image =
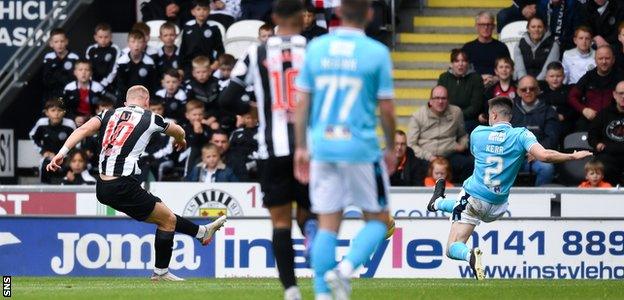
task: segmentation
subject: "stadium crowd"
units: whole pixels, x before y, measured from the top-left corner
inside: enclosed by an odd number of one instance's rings
[[[547,149],[563,150],[565,137],[575,132],[587,132],[587,141],[595,153],[595,159],[586,164],[586,181],[580,186],[599,187],[622,184],[624,164],[620,158],[624,153],[624,5],[618,1],[596,0],[515,0],[511,6],[500,11],[496,17],[487,11],[475,16],[476,39],[449,53],[451,67],[440,75],[436,86],[432,87],[429,102],[412,115],[406,132],[397,130],[395,148],[398,158],[398,171],[390,178],[393,186],[433,186],[437,178],[447,178],[447,186],[461,182],[472,173],[473,163],[468,136],[476,126],[488,124],[487,100],[497,96],[507,96],[514,100],[512,125],[527,127]],[[126,90],[133,85],[142,84],[151,91],[150,110],[184,127],[189,148],[181,153],[174,152],[170,138],[163,135],[152,140],[141,159],[141,180],[178,180],[208,182],[257,181],[255,155],[258,114],[234,115],[219,107],[217,99],[228,84],[236,59],[225,51],[220,30],[206,22],[215,21],[227,28],[237,20],[256,19],[266,21],[257,34],[261,42],[274,33],[269,17],[272,0],[197,0],[189,1],[153,0],[142,7],[143,20],[166,20],[158,32],[163,45],[159,48],[147,46],[151,28],[142,22],[136,23],[127,35],[128,48],[122,49],[112,43],[111,27],[103,22],[94,28],[94,44],[76,54],[67,48],[69,38],[62,29],[52,30],[49,40],[50,51],[44,57],[45,114],[33,127],[30,136],[39,147],[44,167],[73,130],[91,117],[111,108],[122,106]],[[94,138],[82,142],[79,149],[70,155],[66,167],[59,172],[51,173],[41,170],[42,183],[91,184],[98,165],[99,142]],[[337,1],[307,1],[303,35],[310,41],[340,23],[331,12]],[[522,169],[536,186],[567,182],[552,164],[542,163],[528,156]],[[506,24],[527,20],[527,31],[512,51],[493,37],[494,29],[500,32]],[[384,1],[374,1],[381,7],[367,33],[375,37],[384,20]],[[182,37],[180,46],[175,45],[178,29]],[[255,102],[253,91],[243,96]]]

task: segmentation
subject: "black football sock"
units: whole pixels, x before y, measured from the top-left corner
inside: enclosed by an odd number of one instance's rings
[[[296,280],[294,270],[294,255],[293,242],[291,236],[291,228],[277,228],[273,230],[273,237],[272,246],[278,269],[280,281],[285,289],[296,285]]]
[[[197,234],[200,226],[192,222],[187,219],[176,214],[176,219],[177,219],[176,223],[175,232],[177,232],[189,235],[195,238]]]
[[[168,268],[171,258],[172,254],[173,240],[174,236],[174,232],[162,231],[158,229],[156,231],[154,247],[155,249],[155,268],[162,269]]]

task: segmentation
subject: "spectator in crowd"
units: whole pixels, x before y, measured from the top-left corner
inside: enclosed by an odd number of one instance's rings
[[[618,32],[618,26],[624,19],[624,4],[620,1],[610,0],[586,0],[581,9],[583,24],[589,27],[594,35],[593,40],[597,47],[604,46],[610,44],[616,44],[618,40],[617,38]]]
[[[96,104],[100,99],[105,97],[114,101],[115,96],[105,91],[104,87],[100,83],[91,80],[92,76],[91,62],[84,60],[78,60],[74,66],[74,72],[75,80],[67,84],[64,89],[63,96],[67,116],[70,118],[83,117],[82,119],[93,116],[95,112]],[[85,122],[82,121],[80,125],[81,125]]]
[[[553,107],[557,113],[557,118],[560,123],[561,134],[560,135],[562,142],[567,134],[571,133],[574,129],[575,124],[578,117],[577,113],[568,105],[567,101],[570,88],[569,86],[563,84],[564,74],[564,69],[561,63],[557,62],[552,62],[547,67],[546,82],[540,82],[540,87],[541,93],[538,97],[548,105]]]
[[[112,109],[114,108],[116,101],[111,100],[113,99],[104,98],[100,100],[100,101],[96,103],[95,114],[96,115],[98,115],[102,113],[107,110]]]
[[[228,135],[225,131],[218,129],[214,130],[212,134],[210,139],[210,143],[215,145],[217,148],[221,157],[224,161],[228,154],[229,146],[229,139]]]
[[[141,154],[138,164],[141,170],[141,174],[139,176],[139,182],[147,182],[151,173],[156,180],[162,180],[164,170],[167,168],[171,169],[174,165],[172,158],[174,154],[173,147],[173,139],[164,133],[153,133],[153,135],[145,149],[144,153]],[[149,108],[152,113],[163,116],[165,110],[165,106],[162,100],[156,98],[154,99],[150,99]],[[165,118],[165,122],[176,122],[172,120]]]
[[[87,168],[87,156],[85,152],[80,150],[78,150],[68,155],[67,170],[66,174],[62,181],[62,185],[93,185],[96,183],[96,179],[90,174]]]
[[[128,43],[129,51],[123,54],[118,60],[116,81],[117,83],[117,99],[124,99],[127,90],[130,86],[137,85],[145,86],[148,90],[153,91],[158,85],[157,72],[154,60],[147,55],[144,51],[146,43],[145,36],[142,32],[135,30],[128,33]],[[122,103],[117,103],[117,105],[122,105]]]
[[[517,21],[527,20],[537,15],[537,0],[513,0],[511,6],[500,10],[497,15],[497,31],[500,33],[505,26],[510,23]]]
[[[192,60],[192,78],[189,79],[186,84],[186,90],[188,98],[198,100],[203,103],[205,111],[207,115],[213,117],[216,122],[215,116],[219,113],[218,98],[218,92],[219,86],[216,78],[212,76],[213,71],[212,71],[209,58],[203,56],[199,56]]]
[[[570,49],[574,47],[573,40],[573,34],[575,29],[581,23],[580,8],[580,4],[578,0],[540,0],[538,4],[537,15],[543,16],[546,21],[547,30],[555,37],[555,41],[559,42],[560,48],[564,50]]]
[[[161,78],[167,70],[172,69],[180,69],[179,52],[179,48],[175,44],[175,40],[177,36],[176,27],[172,22],[168,22],[161,25],[159,31],[159,39],[162,41],[163,45],[162,47],[158,49],[158,53],[157,68]]]
[[[241,0],[214,0],[210,5],[211,9],[210,14],[207,20],[212,20],[218,22],[223,25],[226,29],[230,27],[237,19],[241,17],[241,9],[240,4]]]
[[[508,57],[501,57],[495,60],[495,73],[497,78],[499,79],[497,83],[487,88],[485,92],[485,97],[483,105],[483,108],[480,113],[478,119],[481,124],[488,124],[488,120],[489,100],[493,98],[503,96],[512,99],[516,97],[516,89],[515,82],[513,82],[512,77],[514,70],[514,62]]]
[[[91,63],[92,69],[92,80],[99,83],[106,88],[110,87],[116,76],[117,59],[121,54],[119,47],[112,43],[112,28],[106,23],[101,23],[97,25],[96,24],[94,36],[95,43],[88,47],[85,54],[85,58]]]
[[[604,164],[598,160],[593,159],[587,162],[584,167],[586,180],[581,183],[577,188],[611,188],[612,186],[611,184],[603,180],[604,178]]]
[[[79,60],[79,56],[67,49],[68,39],[65,32],[61,27],[51,30],[48,42],[49,47],[54,50],[45,54],[43,64],[43,77],[44,95],[45,99],[49,99],[63,96],[63,90],[66,85],[74,79],[73,74],[74,64]]]
[[[595,68],[595,51],[591,48],[592,40],[592,34],[590,29],[585,26],[579,26],[575,31],[573,40],[576,48],[568,50],[564,52],[562,62],[565,73],[565,84],[576,84],[581,77],[587,72]]]
[[[42,183],[50,183],[55,179],[62,179],[62,175],[47,172],[45,167],[61,148],[66,140],[76,127],[74,121],[68,118],[64,118],[65,112],[61,99],[51,99],[45,102],[44,111],[45,117],[40,118],[30,132],[29,136],[39,148],[39,152],[43,158],[40,173]]]
[[[526,75],[530,75],[534,77],[538,80],[544,80],[546,73],[546,67],[550,62],[559,61],[560,52],[558,44],[553,37],[547,30],[544,25],[544,21],[538,17],[532,17],[527,24],[527,31],[522,38],[514,50],[514,60],[516,65],[515,70],[515,78],[521,78]]]
[[[175,69],[168,69],[163,75],[161,82],[162,89],[158,90],[155,94],[156,98],[164,104],[165,108],[164,115],[161,116],[175,120],[179,124],[183,123],[184,119],[185,111],[184,107],[187,101],[187,95],[184,89],[181,88],[181,83],[182,77],[179,71]]]
[[[429,187],[434,187],[438,179],[445,179],[445,187],[448,188],[455,187],[452,183],[452,173],[451,166],[448,160],[442,157],[438,157],[431,162],[429,166],[427,176],[424,181],[424,186]]]
[[[218,87],[216,94],[217,99],[221,92],[229,85],[230,79],[230,75],[237,60],[231,54],[223,54],[218,58],[219,66],[218,71],[214,72],[215,77],[213,80],[217,81]],[[236,115],[227,110],[221,109],[219,106],[219,112],[215,116],[220,125],[220,128],[229,134],[236,129]],[[246,100],[251,100],[253,95],[252,91],[242,95],[248,99]]]
[[[266,23],[258,28],[258,40],[262,43],[266,43],[266,42],[269,38],[275,34],[273,26],[267,23]]]
[[[617,72],[614,68],[615,61],[613,51],[609,45],[598,47],[595,54],[596,68],[588,72],[580,78],[576,85],[571,88],[568,98],[568,104],[580,114],[578,121],[576,126],[577,130],[586,131],[590,123],[603,108],[611,105],[613,97],[613,91],[618,82],[622,80],[622,75]]]
[[[453,182],[460,182],[467,178],[472,172],[473,166],[473,160],[466,152],[468,145],[468,136],[466,133],[461,108],[455,105],[449,105],[447,89],[443,86],[439,85],[432,89],[429,101],[427,107],[420,109],[411,116],[408,127],[408,146],[413,149],[416,157],[420,160],[425,170],[428,167],[429,163],[438,157],[446,157],[451,163],[455,177]],[[477,82],[481,83],[480,77]]]
[[[253,110],[241,116],[240,117],[240,126],[231,134],[229,142],[229,148],[227,156],[225,160],[233,170],[236,177],[243,181],[248,181],[256,179],[257,166],[254,154],[258,147],[258,142],[255,138],[258,132],[258,124],[257,111]]]
[[[305,10],[303,16],[303,30],[300,34],[305,37],[308,42],[317,37],[327,33],[327,29],[321,27],[316,24],[316,7],[309,2],[305,6]]]
[[[466,132],[470,133],[478,124],[478,115],[481,111],[483,99],[484,88],[481,76],[470,67],[468,54],[460,49],[453,49],[451,52],[451,65],[448,71],[440,75],[437,84],[443,86],[448,92],[448,101],[452,104],[459,107],[463,113],[463,118],[466,128]]]
[[[619,24],[618,29],[618,42],[612,45],[612,48],[614,52],[615,60],[616,60],[615,67],[618,72],[624,72],[624,21]]]
[[[178,162],[184,162],[185,168],[185,174],[188,174],[192,168],[196,165],[201,155],[201,147],[210,141],[213,130],[210,126],[206,125],[206,121],[204,118],[204,106],[202,102],[192,99],[187,102],[185,107],[186,111],[185,115],[187,122],[182,126],[185,131],[185,138],[187,142],[187,149],[179,155]]]
[[[272,22],[270,17],[272,9],[273,0],[241,0],[241,19],[246,20],[261,20],[267,22]]]
[[[556,150],[558,146],[560,130],[556,112],[552,107],[547,105],[544,100],[538,99],[539,89],[538,82],[534,77],[527,75],[519,80],[518,88],[520,99],[516,98],[514,101],[511,124],[515,127],[525,127],[529,130],[536,136],[537,140],[544,148],[549,149]],[[527,153],[527,158],[521,170],[525,172],[530,172],[536,174],[535,186],[541,186],[552,182],[554,175],[554,165],[551,163],[541,162],[531,155]]]
[[[416,158],[413,148],[407,146],[407,137],[405,132],[401,130],[396,130],[395,135],[395,146],[394,150],[397,157],[397,167],[395,172],[390,177],[390,182],[392,186],[418,186],[422,185],[424,178],[421,170],[425,170],[422,166],[422,162]]]
[[[475,26],[478,34],[477,39],[465,44],[461,49],[468,55],[476,72],[481,75],[484,85],[488,87],[496,83],[498,79],[495,75],[495,60],[501,57],[510,57],[509,51],[505,44],[493,38],[492,36],[495,25],[494,16],[489,12],[482,11],[475,17]]]
[[[183,24],[191,18],[189,6],[191,1],[185,0],[151,0],[141,5],[142,21],[146,22],[153,20],[164,20],[179,25]]]
[[[221,155],[217,146],[211,143],[208,143],[201,148],[201,157],[202,161],[194,167],[190,173],[186,176],[186,181],[193,182],[204,182],[208,183],[215,182],[238,182],[238,178],[234,174],[234,172],[221,161]]]
[[[137,22],[132,26],[131,31],[135,30],[140,32],[144,34],[145,39],[145,43],[143,46],[143,52],[148,55],[154,62],[157,66],[159,57],[158,49],[148,44],[151,38],[151,29],[146,23],[142,22]],[[130,48],[126,48],[121,52],[128,52]]]
[[[595,154],[597,159],[604,163],[605,167],[605,180],[613,184],[623,184],[624,160],[622,159],[624,156],[624,81],[620,81],[617,85],[613,93],[615,100],[611,105],[599,112],[596,118],[592,121],[591,126],[588,132],[588,141],[591,146],[595,148]]]
[[[194,0],[192,6],[191,12],[195,20],[188,21],[184,26],[182,30],[182,41],[180,49],[180,55],[182,67],[186,74],[190,73],[192,61],[197,57],[201,56],[205,56],[209,58],[210,62],[215,64],[210,68],[214,71],[217,67],[216,62],[217,57],[224,53],[222,37],[219,29],[215,26],[211,26],[206,23],[210,12],[210,0]]]

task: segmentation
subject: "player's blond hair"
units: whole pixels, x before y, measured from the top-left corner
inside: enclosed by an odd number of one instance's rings
[[[148,99],[149,99],[149,93],[148,89],[141,85],[136,85],[129,88],[126,94],[126,101],[130,102],[135,101],[144,101]]]

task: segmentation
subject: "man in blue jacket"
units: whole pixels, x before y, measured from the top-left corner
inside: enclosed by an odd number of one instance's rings
[[[538,142],[546,149],[557,150],[560,132],[557,114],[555,110],[537,97],[539,93],[538,81],[533,77],[528,75],[521,78],[518,85],[519,98],[514,99],[514,104],[511,123],[513,127],[525,127],[533,133],[536,137]],[[532,155],[527,154],[526,160],[521,170],[525,172],[529,171],[536,174],[536,180],[535,185],[538,186],[551,183],[554,176],[554,167],[552,163],[548,163],[536,160]]]

